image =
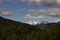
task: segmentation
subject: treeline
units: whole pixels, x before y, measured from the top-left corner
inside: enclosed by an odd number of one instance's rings
[[[56,24],[51,26],[51,28],[49,30],[45,28],[46,29],[41,29],[36,26],[27,24],[25,23],[18,22],[6,19],[5,19],[1,17],[0,18],[0,40],[60,40],[60,22],[59,22]]]

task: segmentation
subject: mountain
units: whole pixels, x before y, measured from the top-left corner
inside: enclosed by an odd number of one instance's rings
[[[57,23],[53,23],[41,22],[31,21],[27,23],[24,23],[15,21],[8,19],[4,18],[0,16],[0,27],[5,27],[7,31],[7,26],[9,30],[10,27],[16,28],[15,27],[17,28],[18,27],[22,28],[20,27],[29,28],[27,27],[31,28],[34,27],[38,28],[42,29],[41,28],[45,29],[43,28],[51,28],[52,24],[53,25]],[[31,24],[31,25],[30,26],[30,24]],[[35,25],[36,26],[34,26],[34,25]]]
[[[6,19],[2,17],[0,17],[0,32],[6,32],[10,33],[8,32],[12,33],[12,32],[20,33],[29,31],[29,29],[33,29],[31,27],[33,26],[25,23],[24,23],[11,20],[10,19]],[[19,31],[20,32],[18,32],[18,31]]]
[[[43,23],[43,24],[47,24],[49,22],[43,21],[30,21],[25,23],[32,25],[35,25]]]
[[[10,33],[8,32],[12,33],[10,32],[22,33],[20,34],[29,32],[34,31],[38,31],[37,27],[36,27],[33,25],[32,25],[25,23],[20,22],[11,20],[9,19],[4,18],[0,16],[0,32],[4,31],[2,32],[6,32]]]
[[[56,23],[46,23],[48,24],[43,23],[35,25],[31,25],[24,23],[15,21],[8,19],[6,19],[2,17],[0,17],[0,40],[60,40],[60,22]],[[50,30],[45,29],[46,28],[48,28],[48,26]],[[41,27],[44,28],[44,29],[41,29]],[[50,29],[50,27],[51,27],[51,28]]]
[[[53,25],[58,24],[56,23],[48,23],[44,22],[42,23],[36,25],[36,26],[41,29],[51,29]]]
[[[30,25],[25,23],[24,23],[16,21],[15,21],[8,19],[4,18],[0,16],[0,25],[4,26],[2,25],[7,26],[7,25],[11,26],[14,25],[12,26],[18,25],[22,25],[20,24],[26,25]]]
[[[30,21],[25,23],[32,25],[37,25],[38,23],[37,21]],[[39,23],[40,24],[40,21]]]

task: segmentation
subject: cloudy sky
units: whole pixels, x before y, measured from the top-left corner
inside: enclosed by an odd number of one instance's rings
[[[44,21],[55,22],[60,21],[60,0],[0,0],[0,16],[4,17],[8,19],[19,21],[23,22],[34,21]]]

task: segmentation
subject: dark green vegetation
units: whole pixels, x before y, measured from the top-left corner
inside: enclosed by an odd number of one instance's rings
[[[24,23],[19,22],[6,19],[5,19],[1,17],[0,18],[0,40],[60,40],[60,22],[56,23],[58,24],[48,25],[44,25],[50,28],[46,28],[42,29],[39,27],[42,27],[42,23],[41,25],[35,25],[37,26],[31,25]]]

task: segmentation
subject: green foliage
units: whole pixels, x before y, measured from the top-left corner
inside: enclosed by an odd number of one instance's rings
[[[19,22],[6,19],[5,19],[1,17],[0,18],[0,40],[60,40],[60,23],[59,21],[56,25],[52,25],[52,28],[48,30],[49,29],[41,29],[36,26],[32,25],[31,25],[24,23]]]
[[[57,23],[57,24],[53,26],[49,33],[49,39],[52,40],[60,40],[60,23]]]

